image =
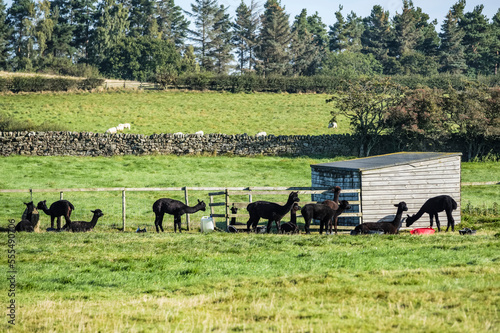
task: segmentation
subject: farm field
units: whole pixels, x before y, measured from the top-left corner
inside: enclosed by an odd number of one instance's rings
[[[333,130],[327,128],[330,117],[331,106],[325,102],[329,95],[323,94],[239,94],[206,92],[154,91],[131,90],[123,91],[118,90],[96,93],[50,93],[28,94],[8,94],[0,95],[0,111],[5,113],[20,121],[29,121],[37,125],[45,123],[55,124],[60,128],[70,131],[104,132],[120,123],[131,123],[131,130],[125,132],[149,135],[155,133],[194,133],[201,130],[205,133],[242,134],[254,135],[263,131],[273,135],[302,135],[341,134],[349,132],[348,120],[338,119],[339,128]]]

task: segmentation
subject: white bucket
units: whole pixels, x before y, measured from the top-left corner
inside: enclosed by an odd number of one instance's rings
[[[213,218],[209,216],[203,216],[201,220],[200,227],[202,233],[215,231],[214,230],[214,225]]]

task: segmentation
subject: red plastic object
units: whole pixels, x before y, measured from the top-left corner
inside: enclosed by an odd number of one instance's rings
[[[419,235],[422,234],[434,234],[435,232],[436,231],[432,228],[418,228],[411,230],[410,233],[413,234]]]

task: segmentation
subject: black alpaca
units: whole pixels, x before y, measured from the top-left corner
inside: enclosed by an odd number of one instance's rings
[[[421,217],[424,213],[428,213],[430,217],[430,227],[433,228],[433,218],[435,217],[438,232],[440,232],[440,222],[438,217],[438,213],[444,211],[446,212],[448,222],[447,224],[446,233],[451,226],[453,232],[454,230],[455,222],[451,212],[457,208],[457,204],[455,200],[451,197],[447,195],[441,195],[428,199],[423,205],[417,213],[410,217],[409,214],[406,222],[406,226],[409,227],[410,226]]]
[[[45,214],[49,215],[51,218],[51,228],[54,229],[54,219],[57,218],[57,230],[61,230],[61,216],[64,216],[66,222],[65,226],[68,226],[71,222],[70,217],[71,213],[75,208],[69,201],[65,200],[60,200],[55,202],[51,204],[50,208],[47,209],[46,200],[41,201],[37,204],[37,208],[43,210]]]
[[[198,200],[198,202],[195,206],[191,207],[186,205],[180,201],[168,198],[161,198],[156,201],[153,205],[153,211],[155,214],[155,226],[158,233],[160,231],[164,232],[163,226],[162,226],[164,214],[166,213],[174,216],[174,232],[177,232],[177,226],[181,233],[181,216],[187,213],[189,214],[194,213],[201,210],[204,211],[206,210],[206,204],[202,201]]]
[[[300,200],[298,197],[298,192],[291,192],[285,205],[282,206],[276,203],[264,201],[258,201],[251,203],[246,207],[248,211],[250,216],[247,222],[247,230],[251,228],[255,231],[259,222],[260,218],[267,219],[268,221],[266,233],[270,233],[273,220],[275,222],[278,232],[281,230],[280,226],[280,222],[283,217],[290,211],[294,202],[299,202]]]
[[[341,201],[340,202],[338,208],[335,212],[333,217],[332,218],[328,223],[329,229],[329,233],[332,234],[332,222],[334,222],[334,230],[336,235],[337,233],[337,228],[338,216],[342,214],[345,210],[348,210],[352,208],[347,200],[343,200]]]
[[[297,224],[297,217],[296,212],[302,208],[296,203],[294,203],[290,211],[291,217],[290,216],[290,221],[281,225],[281,233],[290,233],[292,234],[299,233],[299,230]]]
[[[73,232],[82,232],[91,231],[95,226],[99,218],[103,216],[104,215],[100,209],[98,209],[91,211],[93,214],[92,220],[90,222],[80,221],[72,221],[71,224],[67,225],[64,226],[63,229],[71,230]]]
[[[322,234],[324,227],[327,232],[329,228],[331,233],[332,220],[336,219],[343,211],[351,208],[347,200],[342,200],[339,204],[335,210],[328,204],[319,203],[315,204],[308,204],[303,207],[301,211],[303,217],[305,221],[305,230],[308,235],[310,232],[310,224],[312,219],[320,220],[320,234]],[[337,227],[335,223],[335,232],[337,232]]]
[[[334,196],[333,200],[326,200],[320,203],[326,205],[332,209],[336,211],[339,209],[339,197],[341,190],[342,189],[338,186],[337,185],[334,189]],[[335,234],[337,234],[338,216],[344,211],[342,210],[339,214],[335,215],[332,218],[334,223],[335,229]],[[332,221],[329,222],[330,229],[330,233],[332,232],[331,227]],[[349,208],[351,207],[347,208],[347,209],[351,209]]]
[[[401,220],[403,212],[408,210],[407,206],[405,202],[401,202],[398,204],[394,205],[397,209],[396,216],[392,222],[373,222],[363,223],[355,227],[355,228],[351,234],[355,235],[360,234],[369,234],[378,231],[382,232],[385,234],[397,234],[401,225]]]
[[[23,203],[27,206],[23,214],[22,219],[16,226],[15,229],[18,232],[24,231],[27,232],[34,232],[37,227],[38,222],[39,220],[39,216],[32,201],[28,203]]]

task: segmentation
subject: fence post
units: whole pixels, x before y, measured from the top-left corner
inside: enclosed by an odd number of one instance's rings
[[[229,206],[229,196],[228,191],[229,190],[225,189],[225,212],[226,226],[226,230],[228,229],[229,225],[229,219],[228,215],[229,213],[229,209],[228,204]]]
[[[30,188],[29,192],[30,190],[30,194],[31,200],[29,201],[33,201],[33,189]]]
[[[188,188],[186,187],[184,187],[185,201],[186,205],[189,206],[188,193]],[[190,218],[189,214],[186,214],[187,231],[191,230],[190,229]]]
[[[63,193],[61,190],[60,195],[60,200],[63,200]]]
[[[122,229],[123,233],[125,231],[126,219],[126,192],[124,189],[122,192]]]

